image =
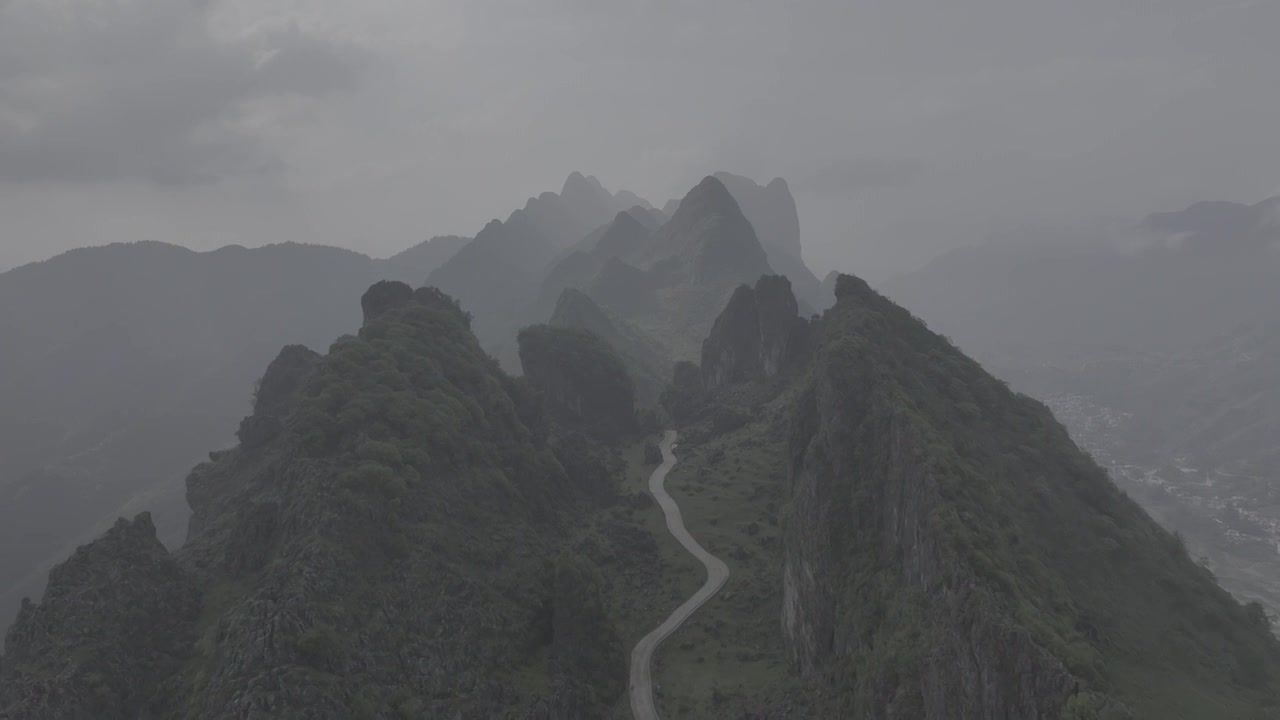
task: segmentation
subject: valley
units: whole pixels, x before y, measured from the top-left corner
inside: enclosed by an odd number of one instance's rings
[[[250,2],[246,0],[0,1],[0,720],[1280,720],[1280,95],[1274,92],[1280,1],[892,2]]]
[[[359,318],[321,352],[289,343],[265,366],[229,449],[211,451],[184,481],[190,520],[185,544],[167,549],[149,512],[121,521],[54,568],[41,601],[23,600],[0,657],[0,718],[330,717],[549,720],[867,718],[885,720],[1024,717],[1060,720],[1255,720],[1280,704],[1280,653],[1262,603],[1241,604],[1219,586],[1214,569],[1245,598],[1270,596],[1266,563],[1276,543],[1264,478],[1236,467],[1163,457],[1128,416],[1078,394],[1045,394],[1054,407],[1017,392],[859,277],[840,274],[820,285],[832,296],[805,298],[770,263],[794,260],[793,204],[784,184],[710,175],[660,212],[575,173],[560,194],[545,193],[485,231],[437,270],[461,282],[502,256],[555,264],[545,284],[510,263],[489,281],[522,280],[472,307],[435,286],[378,280],[360,295]],[[1158,525],[1134,498],[1175,528],[1193,508],[1197,531],[1175,535]],[[554,308],[544,322],[525,322],[531,307]],[[1240,438],[1201,427],[1228,448]]]
[[[664,461],[652,474],[649,483],[649,490],[662,509],[669,532],[680,544],[706,568],[707,580],[697,592],[676,609],[666,621],[636,644],[631,656],[629,690],[632,713],[636,720],[659,720],[655,705],[651,668],[655,651],[696,612],[717,594],[729,579],[729,568],[723,561],[707,552],[689,533],[682,520],[679,506],[664,489],[665,477],[676,461],[673,452],[677,435],[674,431],[668,431],[659,446]]]
[[[1045,394],[1044,401],[1070,430],[1074,439],[1107,470],[1116,483],[1165,526],[1181,534],[1193,556],[1217,576],[1223,585],[1245,602],[1256,601],[1266,607],[1274,622],[1280,622],[1280,477],[1243,471],[1234,467],[1205,466],[1186,456],[1166,457],[1133,439],[1134,414],[1119,411],[1085,395],[1061,392]]]

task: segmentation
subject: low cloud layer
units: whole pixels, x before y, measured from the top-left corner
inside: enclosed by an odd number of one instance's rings
[[[216,38],[210,28],[211,3],[200,0],[9,0],[0,23],[0,181],[90,183],[137,180],[164,185],[207,183],[230,177],[276,171],[282,159],[257,131],[254,124],[277,121],[272,103],[348,90],[358,82],[362,56],[353,50],[300,32],[295,26],[263,30],[231,38]]]
[[[800,205],[807,257],[818,272],[840,267],[875,279],[912,267],[940,251],[1016,227],[1053,226],[1174,209],[1199,199],[1261,200],[1280,183],[1280,98],[1271,90],[1280,60],[1280,4],[1263,1],[1138,0],[1031,3],[1015,0],[799,1],[795,3],[651,0],[637,2],[404,0],[0,0],[0,212],[7,224],[0,266],[44,257],[72,246],[133,239],[167,240],[198,247],[288,240],[331,243],[386,255],[432,234],[470,233],[578,169],[662,203],[715,170],[790,180]]]

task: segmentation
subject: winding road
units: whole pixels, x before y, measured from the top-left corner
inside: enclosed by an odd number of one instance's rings
[[[685,528],[679,507],[664,489],[666,475],[676,462],[673,450],[677,435],[675,431],[667,431],[660,447],[663,457],[663,463],[653,471],[649,481],[649,489],[663,510],[668,529],[676,540],[705,566],[708,578],[701,588],[673,612],[667,620],[641,640],[632,651],[630,674],[630,701],[635,720],[660,720],[655,706],[652,683],[652,657],[658,646],[672,634],[695,612],[720,591],[730,575],[729,566],[703,548]]]

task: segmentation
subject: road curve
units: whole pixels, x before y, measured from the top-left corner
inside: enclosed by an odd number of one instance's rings
[[[708,578],[701,588],[673,612],[667,620],[641,640],[634,649],[631,656],[629,691],[634,720],[660,720],[654,701],[651,672],[653,655],[659,645],[679,628],[689,617],[723,588],[730,574],[728,565],[705,550],[690,534],[684,525],[679,507],[664,489],[666,474],[676,464],[673,448],[677,435],[674,431],[667,431],[660,447],[663,457],[663,463],[653,471],[649,481],[649,489],[663,510],[668,528],[673,537],[705,566]]]

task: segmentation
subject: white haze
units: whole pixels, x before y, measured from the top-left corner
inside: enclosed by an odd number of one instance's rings
[[[1016,228],[1134,217],[1208,198],[1254,203],[1280,186],[1280,93],[1273,92],[1280,59],[1280,3],[1185,0],[1002,0],[738,1],[432,0],[0,0],[0,268],[39,259],[75,246],[151,238],[200,248],[291,240],[335,244],[383,256],[434,234],[471,234],[577,168],[661,203],[715,170],[789,179],[800,206],[807,260],[819,274],[836,267],[876,278],[913,267],[941,250]]]

